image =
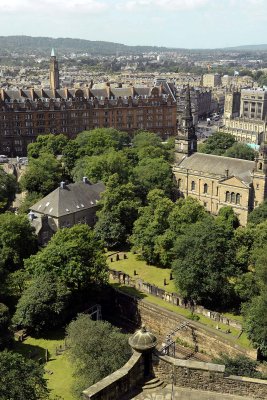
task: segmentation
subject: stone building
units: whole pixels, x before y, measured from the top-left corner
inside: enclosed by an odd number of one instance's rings
[[[205,87],[213,87],[211,88],[217,87],[221,85],[221,76],[217,73],[213,74],[204,74],[203,76],[203,80],[202,80],[204,88]]]
[[[104,127],[113,127],[133,134],[137,130],[146,130],[156,133],[161,136],[163,140],[176,133],[176,100],[171,90],[165,85],[146,87],[138,87],[130,86],[126,88],[111,88],[109,84],[102,88],[95,88],[91,85],[83,89],[59,89],[59,73],[57,61],[54,52],[52,52],[50,64],[50,90],[42,89],[38,90],[30,89],[8,90],[0,89],[0,153],[10,156],[26,156],[28,143],[34,142],[37,136],[50,133],[55,134],[62,133],[73,139],[81,131]]]
[[[198,120],[202,118],[206,118],[210,114],[211,110],[211,90],[209,89],[194,87],[190,87],[190,94],[192,110],[193,122],[195,124],[197,124]],[[176,92],[177,106],[177,120],[180,122],[185,107],[186,99],[186,86],[181,87],[183,88],[178,88]]]
[[[190,196],[198,199],[209,212],[216,215],[221,207],[230,205],[234,210],[239,219],[241,225],[245,225],[247,221],[248,213],[264,201],[267,196],[267,145],[263,144],[260,149],[258,157],[254,161],[250,161],[207,154],[197,153],[197,141],[191,111],[190,94],[188,89],[187,100],[187,106],[184,111],[183,122],[179,130],[175,143],[175,163],[173,167],[173,171],[177,186],[179,196],[184,197]]]
[[[223,123],[219,130],[231,133],[235,138],[238,141],[254,145],[259,145],[266,140],[267,124],[267,91],[257,88],[259,89],[244,89],[240,91],[235,89],[227,90],[225,97],[225,105]]]
[[[60,228],[71,227],[79,223],[85,223],[92,227],[96,221],[96,213],[98,209],[98,203],[100,199],[100,195],[105,189],[105,185],[100,182],[92,185],[84,176],[83,182],[73,183],[68,185],[64,182],[61,182],[60,186],[45,197],[32,206],[30,208],[29,218],[36,231],[40,245],[48,242],[52,235]]]

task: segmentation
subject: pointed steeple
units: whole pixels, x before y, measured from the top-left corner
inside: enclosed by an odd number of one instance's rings
[[[195,127],[193,121],[192,111],[191,107],[190,90],[189,83],[186,88],[185,101],[185,107],[183,113],[181,117],[181,123],[179,128],[177,134],[175,141],[175,159],[178,163],[183,157],[187,156],[187,157],[197,151],[197,137],[195,131]]]
[[[183,118],[190,119],[192,119],[193,121],[192,114],[191,106],[190,89],[189,84],[187,84],[186,90],[185,103],[185,107],[183,115]]]

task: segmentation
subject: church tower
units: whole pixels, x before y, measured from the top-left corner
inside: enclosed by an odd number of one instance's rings
[[[193,119],[191,105],[190,93],[190,89],[189,85],[187,85],[185,101],[185,107],[181,119],[181,123],[178,129],[177,135],[175,139],[175,161],[178,162],[182,160],[186,156],[188,157],[197,151],[197,137],[195,131],[195,127],[193,123]]]
[[[267,143],[262,143],[259,149],[258,155],[255,158],[255,165],[252,177],[253,179],[253,186],[254,196],[253,200],[252,209],[256,207],[264,201],[267,197]]]
[[[224,114],[224,118],[230,119],[233,118],[238,117],[240,113],[240,101],[241,93],[233,87],[230,87],[230,89],[227,89],[225,95]]]
[[[50,65],[50,89],[52,90],[59,89],[59,73],[58,62],[55,55],[54,49],[53,48],[51,52]]]

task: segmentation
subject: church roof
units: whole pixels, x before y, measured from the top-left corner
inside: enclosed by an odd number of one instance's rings
[[[100,199],[100,195],[105,189],[105,185],[101,182],[94,184],[80,182],[67,185],[62,185],[65,187],[59,187],[31,207],[29,208],[33,211],[55,217],[60,217],[66,215],[72,214],[82,210],[95,207]]]
[[[240,159],[220,156],[208,154],[200,153],[195,153],[189,157],[185,158],[177,165],[175,167],[187,169],[210,174],[219,175],[223,177],[226,175],[225,171],[228,170],[228,176],[235,176],[239,178],[243,181],[247,183],[252,183],[252,178],[251,174],[253,170],[255,165],[254,161],[251,161]]]

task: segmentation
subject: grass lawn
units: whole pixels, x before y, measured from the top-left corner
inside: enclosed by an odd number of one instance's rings
[[[252,349],[252,347],[245,333],[244,333],[238,338],[239,333],[240,335],[240,330],[233,328],[221,323],[219,323],[199,314],[198,313],[199,318],[198,322],[210,328],[216,329],[216,333],[223,336],[226,339],[230,340],[239,345],[243,347],[248,349]],[[139,298],[144,299],[149,302],[157,305],[170,311],[174,312],[187,318],[191,315],[190,311],[181,307],[176,306],[161,299],[146,293],[141,292],[136,289],[132,287],[124,286],[117,284],[119,283],[112,284],[112,285],[125,292]],[[226,330],[230,329],[231,333],[226,334]],[[216,328],[218,324],[219,329]]]
[[[144,261],[138,259],[137,255],[130,252],[123,252],[127,255],[127,259],[116,261],[110,262],[110,259],[108,259],[108,264],[109,268],[124,272],[131,276],[131,277],[140,278],[144,281],[157,286],[171,293],[177,291],[175,287],[174,280],[170,280],[170,275],[171,269],[167,268],[161,268],[149,265]],[[168,285],[164,286],[164,279],[166,279],[167,284]],[[134,277],[134,270],[138,273]],[[113,256],[113,261],[115,258]]]
[[[24,342],[16,342],[15,349],[26,357],[32,355],[34,359],[38,360],[40,357],[45,358],[45,350],[48,349],[50,358],[49,362],[45,364],[45,368],[46,372],[45,377],[48,381],[48,387],[51,391],[51,398],[58,396],[60,400],[75,400],[71,393],[71,386],[74,380],[72,374],[73,372],[71,364],[68,359],[66,352],[56,356],[56,348],[64,344],[64,330],[54,332],[50,335],[44,338],[38,338],[28,337]]]
[[[171,293],[177,292],[175,285],[174,280],[170,280],[170,275],[171,269],[167,268],[163,268],[157,267],[151,265],[147,265],[146,261],[138,259],[138,255],[134,254],[130,252],[122,252],[127,254],[127,259],[116,261],[110,262],[110,259],[108,259],[108,264],[109,268],[124,272],[134,278],[140,278],[144,281],[155,285]],[[223,313],[224,316],[230,319],[235,320],[241,323],[243,322],[242,316],[233,314],[228,312],[229,313]],[[187,316],[188,311],[181,308],[179,309],[181,310],[180,314]],[[164,286],[164,278],[165,278],[168,285]],[[138,275],[134,276],[134,269]],[[115,256],[113,256],[113,260],[115,260]],[[203,316],[204,319],[210,320],[208,319]],[[150,297],[154,298],[153,296]]]

